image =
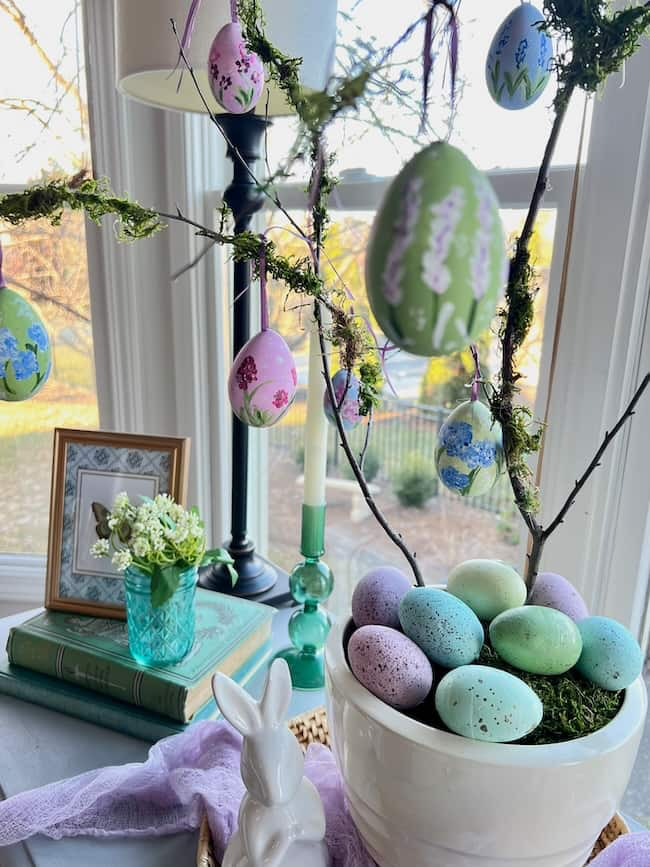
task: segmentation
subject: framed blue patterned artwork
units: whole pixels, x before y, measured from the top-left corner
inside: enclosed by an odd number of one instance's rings
[[[47,608],[104,617],[125,618],[124,586],[123,577],[106,559],[98,560],[91,557],[90,548],[102,531],[102,523],[117,494],[126,491],[132,502],[138,502],[141,496],[154,497],[160,493],[168,493],[185,506],[189,455],[189,439],[181,438],[74,430],[57,428],[54,433],[54,442],[45,604]]]

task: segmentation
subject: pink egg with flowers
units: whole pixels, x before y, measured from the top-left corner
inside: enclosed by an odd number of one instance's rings
[[[236,356],[228,380],[229,397],[233,412],[244,423],[253,427],[270,427],[280,420],[288,410],[295,397],[297,382],[297,376],[294,358],[285,341],[278,333],[270,329],[265,329],[249,340]]]
[[[247,48],[240,23],[229,23],[224,26],[215,37],[210,50],[208,62],[208,74],[211,88],[215,98],[221,107],[231,114],[246,113],[255,107],[260,97],[264,84],[264,68],[261,59]]]

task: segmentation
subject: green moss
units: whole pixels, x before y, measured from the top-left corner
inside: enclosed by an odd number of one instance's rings
[[[501,669],[518,677],[530,686],[542,701],[544,712],[542,721],[536,729],[519,743],[531,745],[548,744],[571,740],[591,734],[599,730],[614,718],[622,705],[624,691],[612,692],[601,689],[572,671],[560,676],[535,675],[520,671],[504,663],[486,643],[477,662],[481,664]]]

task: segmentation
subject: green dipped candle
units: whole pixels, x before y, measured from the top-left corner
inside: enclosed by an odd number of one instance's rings
[[[0,247],[0,399],[14,402],[26,400],[32,397],[40,390],[47,380],[51,370],[51,348],[48,333],[41,319],[33,306],[17,293],[7,287],[2,272],[2,251]]]

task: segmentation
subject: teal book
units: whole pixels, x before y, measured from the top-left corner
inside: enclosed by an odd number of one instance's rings
[[[180,733],[196,721],[220,718],[220,712],[212,698],[197,712],[189,723],[182,723],[88,690],[84,688],[9,664],[5,656],[0,655],[0,693],[29,702],[153,743],[164,737]],[[267,641],[232,677],[244,687],[270,658],[272,647],[271,641]]]
[[[10,630],[7,642],[8,663],[79,686],[183,723],[188,722],[210,700],[212,675],[218,671],[232,677],[270,638],[274,609],[262,604],[197,588],[196,601],[196,626],[194,647],[179,664],[167,666],[144,666],[137,663],[129,654],[127,628],[125,621],[91,617],[56,611],[45,611]]]

